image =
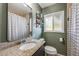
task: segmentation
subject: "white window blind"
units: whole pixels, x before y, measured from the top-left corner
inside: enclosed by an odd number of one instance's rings
[[[45,31],[52,31],[53,29],[52,22],[53,24],[52,16],[49,16],[45,17],[45,22],[44,20],[45,26],[44,32]]]
[[[44,16],[44,32],[64,32],[64,11],[60,11],[58,12],[53,13],[45,15]]]

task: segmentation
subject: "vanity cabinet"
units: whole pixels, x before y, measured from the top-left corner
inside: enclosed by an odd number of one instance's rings
[[[35,56],[44,56],[45,54],[44,45],[43,45],[32,55]]]

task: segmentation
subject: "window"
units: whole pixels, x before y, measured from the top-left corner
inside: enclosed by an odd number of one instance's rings
[[[47,16],[49,17],[45,17],[45,31],[52,31],[53,30],[52,25],[53,19],[52,21],[52,16]],[[50,20],[50,21],[49,22],[49,20]]]
[[[64,11],[60,11],[60,12],[51,13],[51,14],[44,15],[44,32],[64,32]]]

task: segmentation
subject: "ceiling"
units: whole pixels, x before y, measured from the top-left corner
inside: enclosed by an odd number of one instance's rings
[[[57,3],[39,3],[40,7],[43,8],[56,4]]]
[[[14,13],[19,14],[17,15],[26,16],[29,12],[30,14],[31,10],[28,6],[23,3],[9,3],[8,6],[8,11]]]

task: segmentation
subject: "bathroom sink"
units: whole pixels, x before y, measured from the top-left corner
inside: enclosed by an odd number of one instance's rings
[[[34,48],[36,45],[36,43],[30,42],[32,43],[27,43],[22,45],[19,49],[22,50],[28,50]]]

